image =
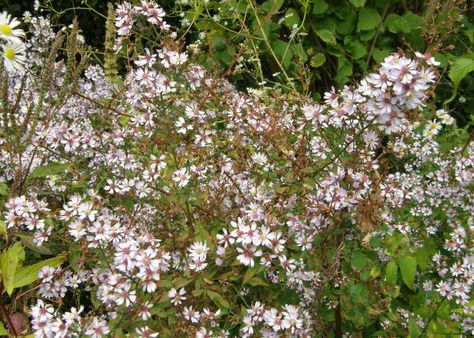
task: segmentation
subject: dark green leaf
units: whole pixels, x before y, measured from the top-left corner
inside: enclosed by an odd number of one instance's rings
[[[381,20],[380,14],[374,9],[372,8],[362,8],[359,13],[359,18],[357,27],[358,29],[363,31],[375,29],[377,27]]]

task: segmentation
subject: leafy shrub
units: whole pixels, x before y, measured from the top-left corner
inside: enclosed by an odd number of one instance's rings
[[[24,44],[13,67],[4,51],[1,67],[1,197],[4,205],[0,230],[3,248],[0,259],[2,291],[0,334],[23,335],[32,332],[36,337],[167,336],[286,336],[307,337],[349,334],[363,336],[420,336],[474,331],[470,286],[473,282],[472,233],[474,162],[474,142],[445,110],[436,108],[431,97],[438,78],[438,62],[428,54],[396,52],[385,57],[376,71],[362,78],[357,84],[326,92],[320,101],[278,88],[259,87],[244,93],[224,78],[199,66],[200,53],[188,53],[160,7],[151,0],[132,5],[126,1],[108,12],[104,67],[88,63],[91,51],[79,41],[77,23],[63,32],[55,32],[47,18],[33,17],[26,41],[18,30],[14,39],[2,35],[2,42]],[[118,71],[123,60],[126,74]]]

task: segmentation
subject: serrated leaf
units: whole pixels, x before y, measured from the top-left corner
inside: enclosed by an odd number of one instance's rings
[[[316,33],[324,42],[330,45],[335,45],[337,42],[335,37],[333,33],[332,34],[329,30],[323,29],[321,30],[317,30]]]
[[[458,88],[461,82],[470,72],[474,71],[474,58],[467,56],[461,56],[455,60],[450,69],[448,75],[453,83],[453,91],[451,97],[444,102],[444,104],[448,104],[450,102],[456,97]]]
[[[42,261],[32,265],[22,267],[16,272],[15,277],[14,288],[22,287],[28,285],[32,283],[38,279],[38,272],[45,266],[49,266],[55,268],[60,266],[66,259],[66,255],[59,255],[59,256]]]
[[[414,283],[416,275],[416,269],[417,265],[416,260],[414,257],[407,255],[400,257],[399,264],[400,270],[403,282],[411,289],[414,289]]]
[[[37,178],[44,177],[61,173],[65,171],[72,166],[72,163],[57,163],[53,162],[44,166],[40,166],[35,168],[30,174],[28,177],[31,178]]]
[[[359,13],[359,17],[357,27],[359,30],[366,31],[374,29],[377,27],[381,20],[381,17],[379,13],[375,9],[371,8],[362,8]]]
[[[396,283],[397,281],[398,266],[396,262],[397,261],[392,260],[386,265],[385,270],[385,278],[388,283]]]

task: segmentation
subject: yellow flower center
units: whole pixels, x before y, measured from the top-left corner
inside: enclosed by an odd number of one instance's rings
[[[10,47],[11,48],[6,48],[5,53],[6,58],[10,59],[8,60],[13,60],[15,57],[15,51],[14,49]]]
[[[9,35],[8,36],[12,35],[12,31],[13,31],[11,27],[7,24],[3,24],[1,25],[0,26],[0,32],[5,35]]]

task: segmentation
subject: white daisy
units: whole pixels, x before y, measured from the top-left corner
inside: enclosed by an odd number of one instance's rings
[[[19,37],[23,37],[25,34],[22,29],[14,29],[21,23],[16,18],[12,18],[11,15],[4,11],[4,12],[0,14],[0,37],[7,40],[12,41],[19,41]]]
[[[3,57],[4,65],[7,71],[11,72],[15,72],[17,70],[21,70],[23,65],[26,61],[26,57],[25,54],[26,48],[24,44],[20,42],[16,41],[12,41],[4,46],[2,46],[3,50]]]

